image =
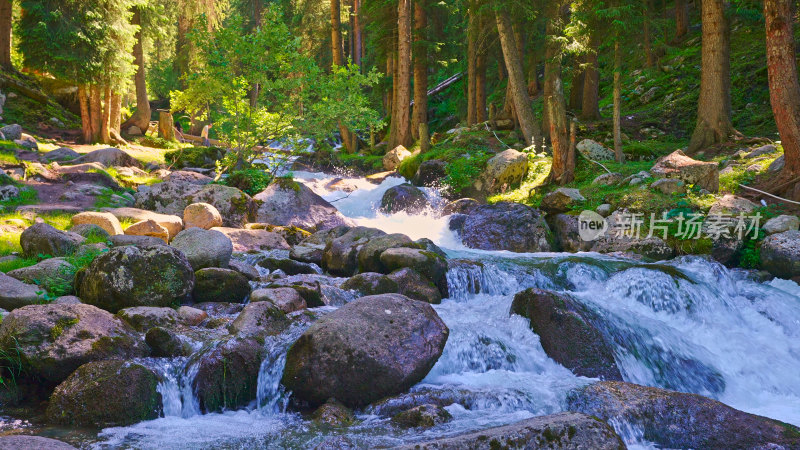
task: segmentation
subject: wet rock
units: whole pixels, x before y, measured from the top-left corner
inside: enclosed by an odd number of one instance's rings
[[[157,326],[149,329],[145,336],[145,341],[150,348],[152,357],[171,357],[188,356],[191,352],[191,348],[183,343],[177,335],[169,329]]]
[[[183,213],[183,219],[185,228],[197,227],[207,230],[216,227],[220,227],[224,224],[222,218],[218,210],[212,205],[205,203],[195,203],[186,207]]]
[[[161,240],[165,243],[169,243],[170,237],[169,231],[164,227],[152,220],[144,220],[136,223],[128,227],[125,231],[125,235],[136,236],[146,236],[156,238]]]
[[[228,265],[228,269],[234,270],[245,276],[248,280],[252,281],[258,279],[260,275],[257,269],[253,266],[244,262],[236,260],[231,260]]]
[[[440,304],[443,296],[438,287],[430,280],[416,271],[410,268],[404,268],[395,271],[388,275],[388,278],[396,282],[399,288],[397,292],[412,299],[434,304]]]
[[[284,288],[260,289],[251,292],[250,303],[265,302],[269,302],[285,314],[306,309],[307,305],[305,300],[296,289],[286,287]]]
[[[47,410],[47,418],[50,423],[76,426],[124,426],[159,417],[161,410],[161,396],[157,391],[158,378],[151,370],[139,364],[123,361],[98,361],[85,364],[76,370],[73,374],[57,387],[51,397]]]
[[[189,297],[194,287],[195,279],[194,272],[189,262],[181,252],[171,246],[159,245],[160,246],[138,247],[132,246],[116,247],[97,257],[89,266],[79,286],[79,295],[86,303],[97,306],[112,312],[116,312],[123,308],[135,306],[170,306],[179,304]]]
[[[60,441],[54,439],[37,436],[21,435],[9,435],[0,437],[0,450],[75,450],[75,447]]]
[[[441,160],[435,159],[422,162],[416,172],[412,181],[413,186],[424,186],[428,187],[440,185],[443,179],[447,176],[446,169],[447,162]]]
[[[430,428],[450,421],[452,417],[449,412],[442,407],[437,405],[425,404],[427,405],[421,405],[399,413],[392,417],[392,422],[404,428]]]
[[[94,306],[85,304],[70,305],[58,304],[32,305],[16,309],[4,318],[0,327],[0,348],[7,354],[18,354],[20,363],[27,376],[49,383],[56,384],[64,380],[78,367],[88,362],[114,358],[121,359],[145,356],[148,350],[140,338],[131,327],[113,315]]]
[[[659,159],[649,172],[656,178],[674,178],[682,180],[688,185],[696,185],[711,192],[717,192],[719,189],[719,172],[717,162],[705,162],[695,160],[686,155],[680,150],[676,151]]]
[[[547,252],[552,250],[552,236],[541,212],[525,205],[515,203],[502,202],[492,205],[482,205],[474,209],[464,220],[460,233],[463,242],[467,247],[484,250],[506,250],[514,252]]]
[[[102,164],[106,167],[118,166],[127,167],[133,167],[142,168],[142,164],[137,160],[122,150],[115,148],[109,148],[105,149],[99,149],[83,155],[78,158],[71,161],[71,164],[79,164],[96,162]]]
[[[133,307],[120,310],[116,315],[138,331],[144,332],[151,328],[158,326],[165,327],[173,327],[178,321],[178,314],[174,309],[165,307]]]
[[[442,215],[446,216],[454,214],[469,214],[473,210],[481,205],[477,200],[469,198],[462,198],[449,203],[442,208]]]
[[[227,268],[234,250],[233,244],[230,238],[221,232],[216,230],[206,230],[194,227],[180,232],[172,241],[171,246],[180,251],[185,255],[194,270],[198,270],[206,268]]]
[[[192,326],[196,326],[203,322],[204,320],[208,318],[208,314],[204,311],[193,307],[185,306],[180,306],[177,311],[179,321],[185,325]]]
[[[446,276],[448,267],[446,258],[436,253],[424,250],[408,248],[394,248],[384,251],[381,255],[380,260],[389,271],[393,271],[404,268],[410,268],[422,275],[429,280],[431,280],[445,298],[449,296]]]
[[[264,230],[250,230],[220,227],[216,227],[209,231],[216,231],[221,233],[228,237],[233,247],[233,252],[240,253],[244,253],[253,251],[286,250],[291,248],[284,238],[275,233]]]
[[[403,392],[424,378],[438,359],[444,347],[449,331],[430,305],[396,294],[387,294],[360,298],[323,317],[310,327],[288,351],[283,383],[296,397],[313,405],[320,405],[332,397],[351,407],[360,407],[384,397]]]
[[[388,273],[389,271],[383,262],[381,262],[380,257],[383,252],[391,248],[405,247],[409,247],[413,244],[410,238],[402,234],[389,234],[372,238],[358,251],[357,258],[359,271],[364,272]]]
[[[193,293],[193,297],[196,302],[223,302],[240,303],[244,301],[251,291],[250,285],[246,277],[235,271],[229,269],[213,268],[203,268],[194,273],[196,281]]]
[[[322,264],[323,253],[328,243],[334,239],[340,237],[349,231],[352,227],[344,226],[340,226],[330,229],[317,232],[306,238],[297,245],[293,247],[290,253],[290,258],[300,261],[310,263],[314,263],[321,266]]]
[[[398,447],[403,450],[448,449],[482,449],[509,448],[566,449],[620,450],[625,448],[624,443],[609,425],[587,415],[573,412],[566,412],[558,414],[536,417],[509,425],[459,435],[452,437]]]
[[[663,447],[674,448],[793,448],[800,446],[800,430],[796,427],[770,419],[742,412],[714,400],[694,394],[688,394],[621,382],[606,381],[580,388],[568,394],[568,409],[595,416],[606,421],[617,419],[642,427],[645,439]]]
[[[605,147],[601,144],[595,141],[586,138],[577,144],[576,149],[585,157],[590,160],[597,161],[613,161],[615,157],[614,151]]]
[[[379,273],[365,272],[357,275],[349,279],[341,285],[341,289],[356,291],[365,296],[389,293],[400,293],[400,288],[398,283],[385,275]]]
[[[350,220],[344,217],[336,208],[303,184],[290,180],[280,180],[275,182],[253,198],[260,203],[256,216],[257,221],[279,226],[294,226],[311,231],[316,231],[328,229],[343,225],[351,225]]]
[[[388,189],[384,194],[381,201],[381,210],[383,213],[390,214],[401,212],[405,212],[409,214],[419,214],[431,206],[423,192],[410,184],[402,184]]]
[[[232,334],[238,334],[244,336],[274,336],[279,334],[287,329],[290,323],[285,313],[278,308],[272,301],[261,301],[247,304],[234,321],[230,324],[229,329]]]
[[[170,237],[175,237],[184,227],[182,218],[176,215],[161,214],[154,212],[140,209],[124,207],[125,208],[111,208],[104,210],[112,214],[120,220],[130,220],[136,222],[146,220],[152,220],[167,229]]]
[[[596,177],[591,184],[596,185],[613,186],[619,184],[623,180],[624,176],[619,173],[607,173]]]
[[[800,220],[797,216],[791,215],[780,215],[782,216],[774,217],[766,222],[763,227],[764,231],[769,235],[781,233],[787,231],[797,231],[800,227]]]
[[[312,233],[297,227],[291,226],[286,227],[267,224],[261,224],[256,223],[252,224],[247,224],[244,228],[251,229],[262,229],[277,234],[286,240],[290,246],[295,246],[312,235]]]
[[[54,287],[70,292],[73,288],[73,281],[76,268],[71,264],[62,258],[50,258],[42,261],[32,266],[17,269],[7,272],[7,275],[23,282],[38,285],[40,290],[50,290]],[[0,298],[4,295],[0,293]]]
[[[722,238],[713,241],[712,244],[711,255],[714,260],[730,268],[737,267],[739,262],[739,255],[744,246],[744,241],[734,238]]]
[[[508,149],[488,159],[486,168],[476,185],[477,190],[488,195],[502,192],[518,187],[528,174],[528,155],[513,149]]]
[[[529,319],[531,328],[540,338],[541,344],[547,355],[570,370],[577,375],[613,380],[622,380],[621,375],[614,358],[613,345],[606,340],[601,332],[592,322],[591,312],[568,296],[538,289],[528,289],[517,294],[512,304],[511,312]]]
[[[800,231],[791,230],[769,236],[761,242],[760,251],[760,256],[761,268],[767,271],[777,277],[787,279],[800,275]]]
[[[619,237],[615,237],[610,235],[593,242],[591,251],[602,253],[626,253],[644,256],[649,259],[657,261],[671,259],[674,255],[674,249],[660,238],[656,237],[635,239],[627,236]]]
[[[311,416],[314,421],[336,427],[348,426],[355,422],[355,417],[351,410],[334,399],[330,399],[324,404],[317,408]]]
[[[3,273],[0,273],[0,308],[7,310],[13,310],[24,306],[38,304],[41,300],[42,288],[32,284],[27,284]]]
[[[358,268],[357,255],[365,245],[373,239],[387,234],[381,230],[364,227],[357,227],[348,230],[340,236],[332,239],[328,242],[323,253],[321,264],[324,269],[332,274],[339,276],[352,276]]]
[[[396,170],[402,161],[408,158],[412,155],[404,146],[400,145],[392,150],[386,153],[382,161],[384,169],[388,171],[392,171]]]
[[[664,194],[668,195],[686,193],[686,188],[685,184],[682,180],[671,178],[665,178],[656,181],[650,185],[651,188],[656,190]]]
[[[549,213],[554,213],[567,212],[575,206],[580,204],[586,201],[585,197],[583,197],[578,189],[564,188],[558,188],[558,189],[544,196],[541,203],[541,208]]]
[[[577,252],[589,251],[594,243],[585,241],[580,236],[578,226],[578,220],[577,216],[562,214],[558,214],[554,216],[548,216],[547,222],[552,230],[558,247],[561,251],[574,253]]]
[[[192,306],[208,314],[208,315],[213,317],[223,315],[235,315],[240,313],[246,305],[239,303],[204,302],[206,303],[198,303]]]
[[[43,222],[39,222],[27,228],[20,236],[20,244],[22,248],[24,257],[36,257],[39,255],[47,255],[53,257],[57,257],[68,256],[75,252],[79,246],[85,242],[85,238],[77,234],[68,232],[61,231]]]
[[[320,273],[319,272],[318,268],[314,265],[285,258],[275,258],[263,257],[255,264],[272,272],[279,270],[283,272],[287,275],[312,274]]]

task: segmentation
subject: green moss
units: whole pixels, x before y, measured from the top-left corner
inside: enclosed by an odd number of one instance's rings
[[[59,319],[54,326],[50,331],[50,336],[53,341],[56,341],[63,333],[67,329],[72,326],[78,323],[79,319],[77,317],[71,319],[63,318]]]

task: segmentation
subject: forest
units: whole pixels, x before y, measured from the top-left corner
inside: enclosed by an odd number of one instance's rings
[[[798,0],[0,0],[0,448],[104,449],[295,448],[800,449],[800,105]]]

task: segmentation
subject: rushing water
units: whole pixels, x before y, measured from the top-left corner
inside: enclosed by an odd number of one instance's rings
[[[359,224],[408,235],[413,239],[428,237],[446,250],[450,258],[480,261],[480,265],[454,264],[448,274],[451,298],[434,307],[451,331],[442,356],[425,379],[412,390],[441,392],[458,400],[447,408],[454,420],[425,431],[400,431],[367,409],[359,414],[360,423],[346,430],[347,439],[359,446],[391,445],[422,440],[504,424],[535,416],[563,411],[566,392],[593,380],[577,376],[547,357],[526,319],[508,314],[514,293],[535,286],[566,292],[597,314],[597,325],[616,345],[616,358],[627,381],[708,395],[739,409],[800,425],[800,286],[784,279],[759,284],[742,271],[733,271],[699,257],[685,257],[656,265],[593,254],[520,254],[466,250],[435,210],[441,201],[433,190],[427,191],[435,207],[423,214],[411,216],[404,213],[385,216],[377,212],[383,192],[403,181],[392,177],[378,186],[361,179],[347,180],[359,189],[350,194],[325,189],[331,177],[323,174],[295,173],[300,179]],[[245,448],[255,446],[298,448],[311,447],[325,439],[340,437],[344,431],[325,428],[304,420],[299,414],[285,412],[289,395],[280,384],[286,351],[306,328],[297,325],[288,332],[265,343],[269,355],[262,366],[258,382],[258,396],[248,409],[201,415],[191,389],[192,370],[183,358],[159,363],[164,380],[158,388],[164,399],[165,417],[128,427],[106,429],[100,434],[98,448],[125,446],[144,448]],[[647,448],[641,427],[613,420],[612,425],[631,447]]]

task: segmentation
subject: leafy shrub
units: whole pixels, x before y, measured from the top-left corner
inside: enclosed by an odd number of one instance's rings
[[[255,168],[233,171],[223,182],[225,185],[237,188],[252,196],[261,192],[267,188],[272,180],[272,176],[265,171]]]
[[[165,139],[158,136],[144,136],[138,140],[138,144],[147,147],[163,149],[173,149],[178,147],[178,143],[174,141],[170,141]]]
[[[216,161],[222,159],[226,153],[224,149],[213,147],[189,147],[167,152],[165,155],[165,159],[168,164],[177,168],[197,167],[204,168],[215,168]]]

